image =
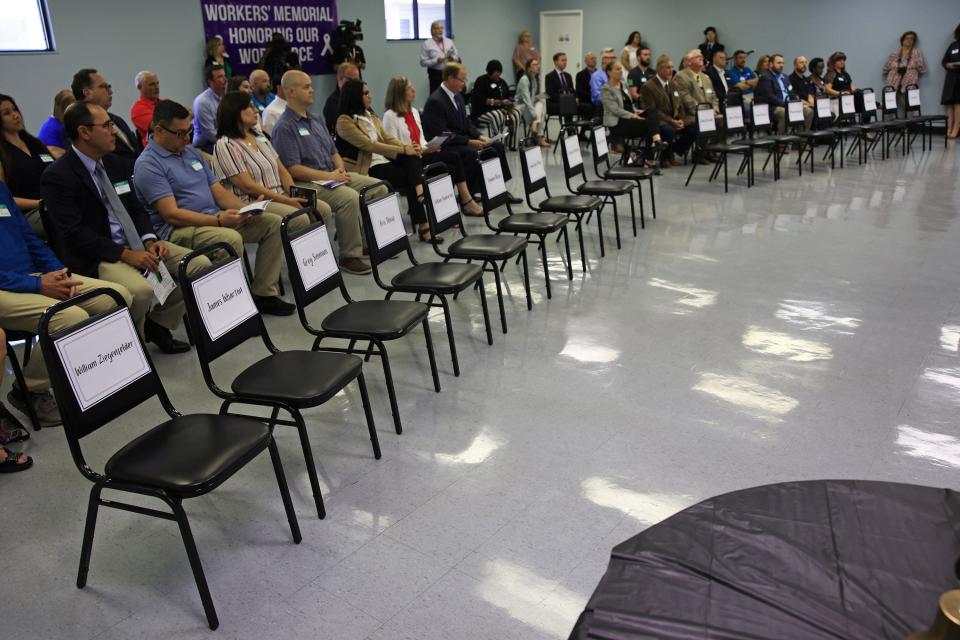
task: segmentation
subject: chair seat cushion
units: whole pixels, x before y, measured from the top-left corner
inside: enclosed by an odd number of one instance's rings
[[[837,127],[832,130],[837,133],[843,135],[851,135],[860,134],[864,132],[864,128],[859,125],[852,125],[854,126]]]
[[[753,147],[768,147],[776,145],[777,141],[771,138],[765,138],[746,139],[738,140],[736,144],[741,144]]]
[[[280,400],[297,407],[309,407],[319,405],[331,398],[361,373],[362,359],[352,355],[298,350],[300,351],[284,351],[270,355],[249,366],[236,377],[231,386],[235,394],[266,400]]]
[[[526,233],[547,232],[554,232],[565,226],[568,219],[566,215],[551,213],[535,213],[520,213],[510,215],[500,220],[497,225],[499,229],[505,231]]]
[[[631,180],[644,179],[651,179],[655,174],[655,170],[646,167],[617,165],[609,168],[603,172],[604,178],[611,179]]]
[[[810,140],[832,140],[837,136],[832,130],[817,130],[815,131],[807,131],[797,134],[801,137]]]
[[[473,257],[480,258],[507,258],[518,254],[526,245],[526,240],[520,237],[488,234],[475,234],[458,239],[449,246],[448,251],[451,256],[469,258]]]
[[[409,290],[422,290],[441,293],[454,293],[462,290],[473,284],[482,274],[482,268],[475,264],[430,262],[416,265],[404,270],[395,276],[391,282],[394,287]]]
[[[428,316],[429,307],[421,302],[394,300],[363,300],[344,305],[324,318],[321,324],[322,329],[328,332],[372,335],[382,339],[391,339],[402,336]]]
[[[141,435],[114,454],[105,465],[106,476],[112,480],[159,488],[179,496],[200,495],[214,489],[266,448],[270,441],[270,431],[264,423],[248,417],[207,414],[194,414],[174,418],[159,425]]]
[[[575,187],[579,193],[587,195],[615,195],[625,193],[633,190],[637,186],[635,182],[626,180],[588,180]]]
[[[768,138],[774,141],[779,144],[791,144],[798,143],[802,142],[802,138],[796,135],[788,134],[783,135],[773,135]]]
[[[598,198],[594,196],[584,195],[567,195],[565,196],[554,196],[542,201],[538,204],[537,208],[549,211],[573,212],[582,213],[591,211],[598,208],[602,205],[602,201]]]
[[[704,145],[704,150],[708,152],[733,153],[746,153],[750,151],[750,146],[738,143],[730,144],[723,144],[720,143],[716,144]]]

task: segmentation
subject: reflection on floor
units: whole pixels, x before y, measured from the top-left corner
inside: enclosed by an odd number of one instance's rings
[[[616,250],[610,223],[606,258],[600,260],[595,223],[587,229],[588,273],[581,274],[575,248],[574,281],[566,282],[555,244],[550,246],[555,298],[546,300],[539,261],[531,259],[534,309],[527,313],[518,268],[506,268],[509,335],[494,332],[494,346],[486,346],[477,296],[465,295],[452,305],[463,376],[453,378],[440,313],[431,315],[444,391],[433,393],[419,335],[389,345],[405,432],[394,435],[378,363],[366,368],[384,459],[372,460],[357,391],[352,388],[307,415],[328,512],[325,522],[315,519],[297,437],[289,427],[276,432],[305,541],[291,545],[269,462],[263,457],[211,496],[186,504],[222,622],[220,638],[329,638],[348,640],[565,638],[605,567],[611,547],[677,510],[718,493],[770,482],[815,478],[869,478],[956,487],[960,455],[960,339],[958,154],[952,147],[799,177],[787,170],[779,183],[760,173],[755,189],[732,186],[729,195],[700,175],[684,190],[682,168],[657,179],[657,221],[647,217],[647,228]],[[28,473],[0,478],[0,508],[5,545],[1,626],[4,639],[210,638],[183,550],[173,524],[113,511],[101,511],[87,590],[74,587],[88,486],[74,468],[60,431],[36,433],[25,448],[37,463]],[[193,355],[155,357],[170,394],[181,411],[215,411]],[[87,439],[88,458],[96,466],[158,415],[154,405]],[[282,349],[310,344],[295,318],[268,318],[269,330]],[[252,342],[214,367],[226,373],[261,355],[261,346]],[[370,278],[347,276],[354,298],[380,297]],[[554,194],[564,192],[558,157],[545,153]],[[317,320],[334,305],[324,299],[310,315]],[[427,260],[433,251],[417,242],[416,253]]]

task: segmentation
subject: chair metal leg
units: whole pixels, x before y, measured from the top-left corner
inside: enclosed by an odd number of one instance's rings
[[[366,355],[363,362],[369,362],[373,354],[374,339],[373,341],[372,338],[369,342]]]
[[[728,191],[728,165],[727,161],[728,155],[727,153],[722,154],[722,160],[724,179],[724,188],[726,194]]]
[[[392,373],[386,348],[382,341],[376,340],[375,342],[381,359],[389,401],[394,422],[395,431],[398,435],[402,433],[402,428]]]
[[[688,186],[696,169],[698,165],[698,162],[694,161],[691,165],[691,169],[689,173],[684,186]]]
[[[644,208],[642,188],[642,180],[636,180],[637,188],[637,199],[639,204],[641,224],[641,228],[644,228]],[[637,235],[636,217],[634,205],[631,198],[631,213],[633,232],[635,238]]]
[[[546,246],[546,235],[538,235],[539,241],[539,250],[541,257],[544,270],[545,286],[548,300],[552,298],[552,294],[550,281],[549,270]],[[565,228],[561,233],[561,234],[565,232]]]
[[[656,220],[656,208],[654,186],[654,181],[653,176],[648,177],[649,183],[650,198],[651,202],[652,218]],[[643,229],[643,209],[641,205],[641,226]]]
[[[300,544],[302,540],[301,533],[293,506],[275,439],[271,436],[270,443],[268,447],[271,459],[277,480],[282,500],[290,528],[293,540],[296,544]]]
[[[35,432],[43,429],[31,402],[29,402],[28,393],[23,370],[27,363],[30,351],[29,346],[30,339],[25,340],[25,354],[23,367],[21,365],[11,344],[7,341],[7,352],[17,385],[26,400],[26,414]]]
[[[500,315],[502,331],[503,334],[507,334],[507,323],[505,315],[505,311],[500,274],[499,270],[496,267],[496,263],[491,263],[493,268],[492,269],[495,280],[495,285],[497,296]]]
[[[582,217],[576,217],[577,223],[576,227],[578,234],[578,239],[581,253],[582,271],[586,273],[586,265],[585,250],[583,232]]]
[[[569,225],[565,225],[562,232],[564,242],[567,265],[568,280],[572,280],[573,277],[572,272],[572,260],[570,248],[569,235]]]
[[[219,621],[205,577],[201,562],[187,518],[180,501],[171,499],[169,503],[173,510],[175,518],[179,526],[183,541],[197,586],[208,622],[209,628],[214,631],[219,625]]]
[[[381,451],[375,425],[374,417],[371,408],[368,393],[363,374],[361,373],[357,376],[357,381],[361,396],[362,403],[374,454],[375,459],[381,459]]]
[[[615,228],[615,232],[617,244],[617,249],[621,251],[621,239],[619,222],[618,209],[615,197],[611,199],[613,203],[613,215]],[[632,200],[632,194],[627,194],[631,202],[631,208],[633,203]]]
[[[445,321],[454,373],[457,378],[460,374],[460,369],[456,349],[450,312],[446,299],[444,295],[439,295],[444,314]]]
[[[481,276],[478,280],[478,291],[480,298],[483,314],[486,332],[488,345],[493,345],[491,324],[490,320],[488,307],[485,292],[485,287]]]
[[[425,318],[422,322],[429,362],[433,379],[435,392],[439,393],[441,389],[439,379],[432,339],[429,327],[429,321]]]
[[[531,295],[528,262],[526,251],[525,247],[521,254],[522,256],[524,284],[525,294],[527,303],[528,311],[532,309],[533,304]]]
[[[605,249],[604,236],[602,224],[602,211],[605,205],[605,202],[597,211],[598,230],[598,234],[600,243],[600,253],[601,257],[605,257]]]
[[[299,411],[288,409],[296,423],[296,427],[298,431],[309,479],[311,486],[319,519],[324,519],[326,514],[311,447],[305,423]]]
[[[92,546],[95,530],[99,506],[100,496],[103,486],[97,482],[91,489],[89,497],[86,521],[83,538],[77,581],[77,587],[83,589],[86,584],[92,550]]]

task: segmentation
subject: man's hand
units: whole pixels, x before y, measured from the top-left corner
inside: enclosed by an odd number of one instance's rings
[[[468,141],[468,146],[475,150],[479,150],[485,147],[485,143],[483,138],[479,139],[472,139]]]
[[[249,217],[249,214],[241,213],[235,209],[229,209],[220,213],[219,216],[220,225],[224,227],[233,228],[237,228],[245,224]]]
[[[157,240],[155,241],[148,241],[146,244],[146,250],[156,255],[159,260],[164,261],[169,257],[169,248],[165,242]]]
[[[65,268],[58,271],[45,273],[40,276],[41,284],[41,294],[48,297],[59,300],[65,300],[73,297],[76,293],[76,287],[83,283],[82,281],[71,278],[67,269]]]
[[[684,128],[684,124],[682,120],[673,120],[672,123],[673,127],[678,131],[682,130]]]
[[[141,271],[148,270],[154,273],[158,268],[159,259],[157,255],[153,252],[149,250],[133,250],[125,248],[120,257],[121,261]]]

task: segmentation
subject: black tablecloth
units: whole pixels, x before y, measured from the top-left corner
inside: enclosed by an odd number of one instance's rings
[[[951,490],[891,483],[860,481],[811,481],[768,485],[711,498],[685,510],[615,547],[607,570],[572,632],[571,639],[633,640],[642,638],[783,639],[902,639],[909,633],[927,628],[934,618],[940,593],[958,586],[952,569],[960,547],[960,494]]]

